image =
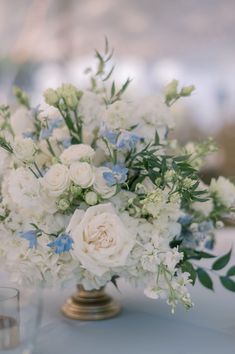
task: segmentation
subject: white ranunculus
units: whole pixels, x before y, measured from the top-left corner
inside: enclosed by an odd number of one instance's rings
[[[38,179],[26,168],[21,167],[11,171],[8,178],[8,192],[13,202],[19,207],[26,209],[31,209],[39,205],[41,200],[40,193],[40,184]]]
[[[54,164],[56,165],[52,165],[43,178],[41,178],[41,182],[43,186],[48,192],[48,194],[54,197],[57,197],[64,193],[69,186],[70,184],[69,169],[65,166],[61,164]]]
[[[212,179],[209,189],[211,193],[215,193],[220,202],[225,206],[229,208],[233,206],[235,206],[235,185],[229,181],[229,180],[224,177],[220,176],[216,181],[216,179]]]
[[[17,158],[18,159],[24,162],[31,162],[33,161],[36,150],[36,147],[32,139],[30,138],[22,138],[21,136],[17,136],[14,141],[13,145],[13,149],[14,153]]]
[[[67,229],[74,241],[74,253],[77,258],[85,269],[96,275],[101,276],[112,268],[125,266],[127,261],[128,256],[134,245],[134,237],[129,232],[120,218],[116,213],[115,209],[111,203],[102,204],[88,208],[83,214],[79,210],[79,213],[75,212]]]
[[[109,168],[105,167],[100,167],[95,169],[95,180],[93,186],[94,190],[103,198],[106,199],[110,198],[115,195],[116,191],[116,186],[108,186],[103,176],[103,173],[106,172],[111,172],[111,170]]]
[[[94,173],[92,168],[90,164],[86,162],[74,162],[76,163],[72,163],[69,169],[70,177],[73,182],[83,188],[87,188],[91,186],[93,184],[94,180]]]
[[[31,115],[29,110],[24,107],[20,107],[12,114],[10,119],[11,125],[12,128],[16,136],[17,135],[21,135],[26,132],[34,131],[33,118]]]
[[[84,161],[90,161],[93,159],[95,152],[90,145],[82,144],[78,144],[76,145],[72,145],[63,151],[63,152],[60,157],[61,161],[66,165],[69,165],[73,163],[73,162]]]

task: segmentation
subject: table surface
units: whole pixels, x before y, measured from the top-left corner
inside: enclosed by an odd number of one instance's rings
[[[124,282],[120,283],[121,294],[110,285],[107,290],[122,304],[123,310],[119,317],[105,321],[91,322],[84,322],[65,319],[60,312],[60,307],[68,296],[72,293],[73,289],[46,291],[44,295],[44,313],[42,326],[39,333],[35,354],[127,354],[140,354],[144,353],[165,354],[235,354],[235,294],[225,290],[215,280],[215,292],[206,290],[198,284],[190,290],[195,304],[194,308],[187,312],[182,308],[178,307],[175,314],[171,315],[170,308],[162,301],[151,300],[145,297],[140,289],[134,289]],[[220,233],[216,249],[217,254],[224,253],[235,241],[235,229],[229,229]],[[235,262],[235,254],[232,261]]]

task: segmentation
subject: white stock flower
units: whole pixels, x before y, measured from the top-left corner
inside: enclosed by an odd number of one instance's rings
[[[63,152],[60,157],[61,160],[65,165],[69,165],[73,163],[73,162],[84,161],[90,161],[93,159],[95,152],[93,148],[89,145],[83,144],[78,144],[76,145],[72,145],[63,151]]]
[[[32,139],[30,138],[22,138],[21,136],[17,136],[14,141],[13,146],[13,151],[16,158],[24,162],[31,162],[33,161],[36,150],[36,146]]]
[[[94,175],[93,170],[90,164],[86,162],[74,162],[76,163],[72,163],[69,169],[70,177],[73,182],[83,188],[87,188],[91,186],[93,184],[95,176]]]
[[[10,118],[11,126],[13,130],[15,135],[21,135],[26,132],[30,132],[34,130],[33,119],[33,118],[31,115],[29,110],[24,107],[20,107],[12,114]]]
[[[8,178],[8,192],[10,196],[13,201],[17,206],[22,208],[31,209],[38,205],[40,200],[40,184],[38,179],[26,168],[21,167],[11,171]]]
[[[95,124],[98,128],[102,118],[105,110],[102,97],[92,92],[88,91],[83,91],[83,93],[79,103],[79,111],[85,124],[86,125]]]
[[[111,171],[109,168],[105,167],[100,167],[95,169],[95,178],[93,186],[94,190],[103,198],[106,199],[110,198],[115,195],[116,191],[116,186],[113,186],[109,187],[103,176],[104,171],[105,172],[109,172]]]
[[[135,123],[135,115],[131,104],[124,101],[116,101],[116,102],[108,106],[103,117],[103,122],[111,129],[127,129],[134,125]]]
[[[192,209],[197,212],[198,212],[202,215],[206,217],[208,217],[214,208],[212,199],[210,199],[204,202],[194,202],[192,205]]]
[[[56,165],[52,165],[43,178],[41,178],[41,183],[50,196],[57,197],[64,193],[69,186],[70,184],[69,169],[65,166],[61,164],[54,164]]]
[[[80,211],[75,213],[67,230],[71,235],[74,241],[74,253],[77,258],[85,269],[96,275],[101,276],[111,269],[117,267],[121,267],[126,266],[127,258],[134,245],[134,237],[127,229],[119,216],[117,215],[115,210],[111,203],[106,204],[102,204],[88,208],[82,215]]]
[[[215,193],[220,202],[225,206],[229,208],[233,206],[235,206],[235,185],[229,181],[229,180],[224,177],[220,176],[216,181],[216,179],[212,179],[209,189],[211,193]]]
[[[139,104],[137,105],[136,110],[137,121],[143,121],[152,126],[157,127],[164,126],[168,126],[169,128],[173,128],[174,126],[174,121],[170,111],[164,101],[164,98],[160,96],[152,95],[154,96],[149,96],[141,100]]]

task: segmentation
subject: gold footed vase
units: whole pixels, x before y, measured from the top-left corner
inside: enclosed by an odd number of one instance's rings
[[[81,285],[77,285],[77,292],[69,298],[63,306],[62,309],[63,314],[70,319],[88,321],[103,320],[111,318],[117,316],[121,310],[121,306],[114,300],[110,296],[105,293],[105,287],[100,288],[102,289],[96,290],[86,291]]]

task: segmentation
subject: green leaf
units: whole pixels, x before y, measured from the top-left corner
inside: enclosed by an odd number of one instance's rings
[[[235,266],[232,266],[227,272],[227,276],[235,276]]]
[[[213,283],[211,278],[205,270],[201,268],[198,268],[197,271],[198,278],[201,284],[205,287],[211,290],[213,290]]]
[[[111,97],[113,97],[114,96],[116,91],[115,82],[113,81],[111,89]]]
[[[228,277],[226,276],[221,276],[220,279],[221,282],[224,287],[228,290],[229,290],[233,292],[235,292],[235,282]]]
[[[228,253],[218,259],[213,263],[212,268],[214,270],[219,270],[225,267],[228,263],[230,259],[232,250],[231,249]]]
[[[183,272],[188,272],[190,275],[190,277],[192,281],[192,285],[194,285],[197,277],[197,273],[193,266],[190,262],[186,261],[181,265],[181,268]]]

